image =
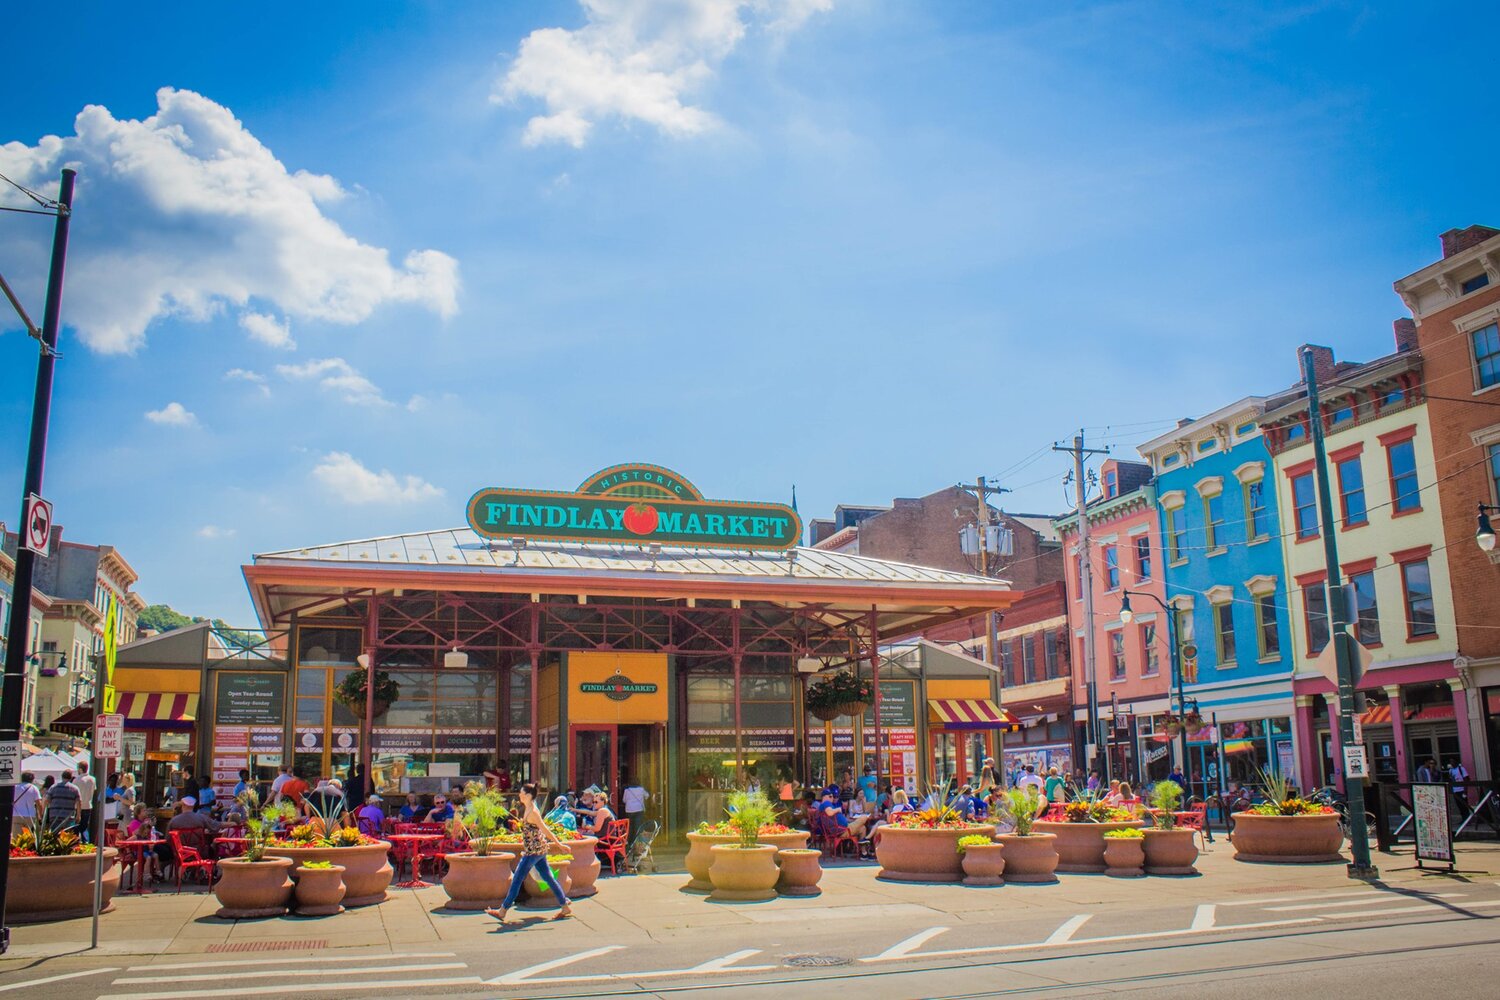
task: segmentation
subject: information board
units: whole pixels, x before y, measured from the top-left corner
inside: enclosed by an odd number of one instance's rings
[[[916,684],[912,681],[882,681],[880,691],[881,728],[916,727],[915,705],[916,701]],[[875,723],[873,699],[863,716],[864,726],[867,732],[873,729]]]
[[[1429,783],[1417,783],[1412,785],[1412,796],[1415,836],[1415,851],[1419,866],[1422,861],[1432,861],[1444,863],[1451,867],[1454,862],[1453,844],[1448,812],[1448,788],[1445,784]]]
[[[257,672],[219,671],[217,675],[216,687],[215,726],[282,726],[284,718],[286,683],[286,674],[265,671]]]

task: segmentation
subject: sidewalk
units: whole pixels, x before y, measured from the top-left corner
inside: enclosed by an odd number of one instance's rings
[[[681,873],[600,878],[598,894],[575,905],[576,920],[556,927],[570,936],[624,944],[669,941],[708,927],[731,933],[734,926],[784,925],[790,935],[799,923],[890,921],[983,922],[1034,918],[1041,921],[1061,912],[1162,907],[1273,894],[1345,888],[1351,884],[1342,865],[1271,866],[1236,863],[1230,846],[1221,839],[1199,858],[1200,877],[1118,880],[1099,875],[1061,875],[1059,884],[1047,886],[1012,885],[992,889],[880,882],[873,864],[833,866],[824,873],[822,896],[745,905],[717,904],[678,890],[687,878]],[[289,917],[229,922],[214,917],[218,902],[202,889],[115,898],[115,910],[100,917],[100,950],[87,951],[91,925],[87,919],[13,927],[11,951],[0,961],[0,972],[38,958],[68,955],[107,956],[201,955],[229,952],[321,950],[326,948],[399,949],[433,945],[480,944],[496,925],[480,913],[448,913],[441,887],[416,890],[392,889],[386,903],[321,918]],[[1401,853],[1375,856],[1384,885],[1432,888],[1449,882],[1493,880],[1500,875],[1500,844],[1460,845],[1457,874],[1451,876],[1417,871],[1409,848]]]

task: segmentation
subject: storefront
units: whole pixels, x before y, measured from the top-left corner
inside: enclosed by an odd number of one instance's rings
[[[924,780],[926,729],[970,740],[974,729],[932,722],[922,703],[937,698],[990,699],[990,681],[981,680],[974,691],[931,691],[897,664],[884,664],[887,645],[945,623],[1009,606],[1015,595],[1000,581],[796,547],[802,528],[794,510],[783,505],[706,500],[686,479],[659,467],[634,465],[605,469],[571,492],[482,489],[468,504],[469,527],[260,554],[243,570],[263,627],[287,632],[292,761],[310,774],[344,773],[362,763],[384,794],[432,790],[501,770],[513,782],[536,779],[549,790],[596,787],[615,797],[626,780],[644,784],[672,833],[721,814],[725,789],[754,780],[776,795],[787,782],[813,784],[875,764],[882,780],[919,788]],[[806,684],[818,674],[839,669],[877,679],[875,698],[862,719],[810,720],[803,702]],[[966,763],[994,753],[993,730],[979,730],[981,742],[953,750]],[[253,741],[258,723],[236,722]]]

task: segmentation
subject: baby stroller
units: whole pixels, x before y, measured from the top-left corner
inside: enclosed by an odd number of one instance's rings
[[[660,824],[654,820],[644,821],[629,847],[625,862],[626,871],[639,874],[648,864],[650,872],[655,873],[657,868],[652,851],[653,842],[660,830]]]

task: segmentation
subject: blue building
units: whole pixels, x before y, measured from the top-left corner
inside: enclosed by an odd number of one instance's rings
[[[1258,423],[1266,399],[1249,396],[1197,420],[1181,422],[1177,428],[1139,447],[1154,469],[1163,544],[1164,583],[1177,623],[1179,656],[1187,699],[1212,726],[1188,738],[1188,762],[1196,794],[1230,783],[1255,781],[1257,768],[1297,775],[1294,740],[1293,647],[1287,613],[1287,583],[1282,551],[1273,464]],[[1196,657],[1181,656],[1186,647],[1196,647]]]

